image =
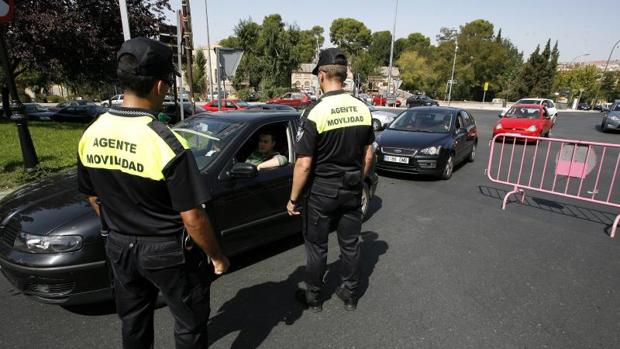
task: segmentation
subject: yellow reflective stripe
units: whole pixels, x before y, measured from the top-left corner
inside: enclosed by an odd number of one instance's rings
[[[79,144],[78,151],[81,162],[87,167],[100,169],[117,170],[129,174],[158,181],[164,179],[163,169],[175,156],[174,152],[162,138],[146,125],[153,120],[150,116],[138,117],[121,117],[108,114],[104,114],[84,132]]]
[[[185,149],[189,149],[190,147],[188,142],[185,138],[181,136],[177,133],[175,131],[171,130],[172,132],[179,141],[183,147]]]
[[[339,94],[341,95],[330,96],[323,99],[309,112],[308,119],[316,123],[317,132],[319,134],[340,128],[356,126],[372,126],[372,116],[367,106],[362,102],[346,94]]]

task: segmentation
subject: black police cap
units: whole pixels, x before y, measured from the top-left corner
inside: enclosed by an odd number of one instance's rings
[[[313,69],[312,74],[314,75],[318,75],[319,67],[327,65],[342,65],[347,66],[347,59],[343,52],[336,48],[327,48],[329,49],[322,50],[319,55],[319,59],[317,64],[315,68]]]
[[[136,37],[124,42],[117,54],[117,74],[129,74],[147,77],[159,78],[169,80],[173,75],[180,76],[173,62],[172,49],[159,41],[141,37]],[[133,56],[134,60],[120,60],[125,55]]]

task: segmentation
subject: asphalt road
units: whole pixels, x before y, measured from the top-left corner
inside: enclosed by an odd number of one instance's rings
[[[302,278],[304,251],[299,238],[292,238],[232,260],[235,269],[215,282],[212,287],[210,333],[213,348],[519,348],[527,347],[578,348],[611,348],[620,346],[620,242],[608,237],[610,225],[618,212],[612,208],[531,193],[523,204],[511,203],[506,211],[501,211],[501,198],[510,188],[490,182],[483,173],[489,154],[488,140],[498,112],[472,111],[478,122],[480,137],[477,161],[458,168],[449,182],[406,176],[381,176],[370,219],[363,225],[363,294],[356,312],[346,312],[335,295],[326,302],[322,313],[305,312],[292,300],[292,292]],[[73,308],[41,304],[16,292],[4,278],[0,278],[0,348],[117,348],[120,344],[120,324],[110,304]],[[553,137],[620,143],[620,134],[601,134],[596,127],[601,122],[599,113],[561,113]],[[156,311],[156,348],[173,348],[173,321],[167,309],[161,308]],[[337,271],[339,264],[336,236],[332,233],[328,263],[331,271]],[[335,272],[328,274],[328,290],[332,291],[339,283]]]

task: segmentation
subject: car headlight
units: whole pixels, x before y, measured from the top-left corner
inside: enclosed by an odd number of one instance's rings
[[[526,131],[530,132],[534,132],[537,131],[537,127],[534,125],[530,126],[529,129],[528,127]]]
[[[502,124],[500,123],[496,125],[495,129],[499,129],[498,130],[503,128]]]
[[[428,147],[421,150],[420,151],[421,154],[430,155],[437,155],[440,153],[441,147],[442,146],[431,146],[433,147]]]
[[[372,144],[373,151],[376,151],[379,146],[377,142],[375,140]]]
[[[610,115],[609,117],[608,115],[608,119],[615,121],[616,121],[620,120],[620,118],[619,117],[614,115]]]
[[[51,253],[72,252],[81,249],[83,244],[82,237],[73,235],[61,236],[47,236],[35,235],[22,232],[17,236],[13,247],[18,250],[30,253]]]

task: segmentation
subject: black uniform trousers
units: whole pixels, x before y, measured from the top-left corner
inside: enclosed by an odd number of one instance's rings
[[[341,281],[341,286],[349,296],[355,297],[360,277],[360,241],[362,216],[361,211],[361,189],[344,189],[336,179],[336,184],[316,180],[311,185],[305,201],[304,210],[302,214],[303,222],[303,233],[307,259],[306,270],[307,300],[312,301],[319,300],[320,294],[324,284],[324,277],[326,269],[328,246],[328,235],[332,227],[336,227],[342,262]]]
[[[114,273],[115,296],[117,312],[122,322],[122,332],[123,348],[152,348],[154,335],[153,314],[160,291],[175,320],[174,336],[176,348],[207,348],[207,324],[210,312],[210,284],[214,277],[213,271],[202,251],[196,246],[190,251],[183,250],[181,237],[137,237],[110,232],[106,244],[106,252]]]

